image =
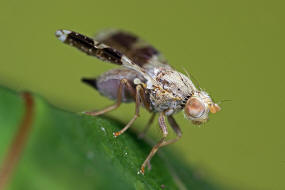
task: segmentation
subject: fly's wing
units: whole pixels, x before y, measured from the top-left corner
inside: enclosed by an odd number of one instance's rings
[[[133,62],[140,67],[145,67],[149,66],[156,67],[170,67],[167,63],[167,62],[159,52],[158,50],[135,35],[128,32],[123,31],[119,30],[106,30],[101,32],[100,32],[95,36],[95,40],[105,44],[116,49],[125,55]]]
[[[136,71],[140,73],[144,78],[153,83],[155,83],[151,77],[147,74],[143,68],[136,64],[132,61],[126,56],[122,53],[116,49],[105,44],[97,41],[92,38],[88,37],[84,35],[73,31],[67,30],[58,30],[55,34],[58,38],[60,40],[64,43],[73,46],[91,56],[94,56],[104,61],[119,65],[122,65],[128,68]]]
[[[115,49],[96,41],[93,39],[79,33],[68,30],[57,30],[55,34],[58,38],[61,41],[66,44],[73,46],[91,56],[94,56],[104,61],[107,61],[113,63],[113,64],[122,65],[122,58],[123,54]]]

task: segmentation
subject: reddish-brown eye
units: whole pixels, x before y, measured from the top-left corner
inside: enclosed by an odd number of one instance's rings
[[[202,116],[205,111],[205,109],[204,105],[199,99],[195,98],[190,98],[187,102],[185,108],[185,112],[187,116],[194,118],[198,118]]]

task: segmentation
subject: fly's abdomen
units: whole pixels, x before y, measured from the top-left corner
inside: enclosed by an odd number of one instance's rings
[[[117,68],[119,69],[114,69],[106,72],[102,74],[102,75],[95,79],[83,79],[83,83],[84,82],[90,85],[99,91],[102,95],[107,97],[111,99],[117,99],[118,97],[118,92],[121,80],[123,79],[127,79],[127,80],[130,85],[130,88],[125,85],[123,85],[122,92],[122,102],[129,102],[134,101],[135,97],[135,86],[133,82],[135,78],[138,78],[143,81],[143,80],[142,76],[135,71],[123,68]]]

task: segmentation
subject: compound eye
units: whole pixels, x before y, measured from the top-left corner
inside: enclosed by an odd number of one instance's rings
[[[199,99],[195,98],[190,98],[187,102],[185,108],[185,112],[187,116],[194,118],[198,118],[202,116],[205,111],[205,109],[204,105]]]

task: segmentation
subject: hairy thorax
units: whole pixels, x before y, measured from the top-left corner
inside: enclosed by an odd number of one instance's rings
[[[147,92],[151,106],[153,111],[160,112],[165,111],[168,116],[179,111],[184,108],[186,102],[191,96],[194,92],[195,88],[192,82],[183,74],[171,69],[165,68],[156,68],[147,71],[156,82],[152,87],[152,89],[148,89]]]

